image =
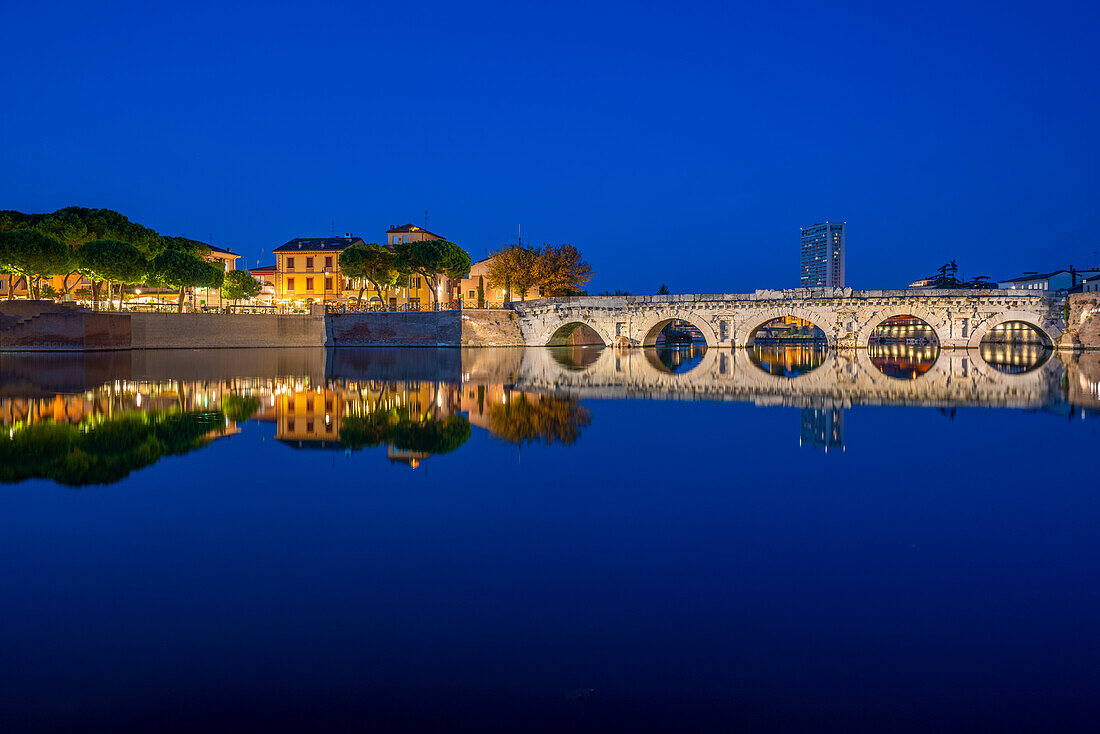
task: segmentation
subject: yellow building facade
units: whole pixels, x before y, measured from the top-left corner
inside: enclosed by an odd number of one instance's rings
[[[282,306],[305,307],[309,302],[339,304],[354,303],[358,295],[358,286],[342,274],[339,264],[339,254],[352,245],[366,243],[360,237],[329,237],[325,238],[296,238],[275,249],[276,262],[270,281],[274,287],[274,301]],[[420,275],[414,274],[409,276],[406,284],[383,291],[380,298],[377,291],[369,285],[363,294],[364,304],[377,307],[383,305],[394,310],[425,310],[431,308],[433,301],[428,280]],[[385,245],[392,248],[398,244],[444,238],[421,228],[409,224],[387,230]],[[444,278],[439,289],[439,302],[445,304],[455,299],[458,281],[452,282]]]

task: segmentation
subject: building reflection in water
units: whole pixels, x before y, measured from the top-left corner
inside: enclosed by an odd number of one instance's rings
[[[1029,372],[1043,366],[1053,354],[1053,350],[1040,342],[1031,342],[1023,344],[1013,344],[1005,342],[987,342],[983,340],[979,350],[983,360],[995,369],[1006,374],[1020,374]]]
[[[758,344],[745,348],[749,358],[756,366],[772,375],[783,377],[796,377],[807,373],[819,367],[824,363],[828,348],[824,344],[815,343],[806,345]]]
[[[878,341],[868,345],[868,355],[873,365],[881,372],[890,377],[901,379],[915,379],[930,370],[937,360],[940,351],[938,345],[930,345],[918,346]]]
[[[921,319],[911,315],[899,315],[883,320],[872,332],[869,340],[871,344],[901,344],[922,346],[933,345],[938,345],[938,340],[932,327]]]
[[[513,445],[577,443],[593,419],[582,399],[735,400],[800,407],[800,444],[825,449],[844,448],[847,405],[929,405],[945,409],[972,405],[1055,410],[1084,417],[1100,410],[1100,354],[1050,356],[1041,344],[994,344],[975,352],[938,352],[931,346],[876,344],[866,353],[830,352],[820,345],[758,345],[743,352],[686,346],[665,362],[656,350],[578,349],[588,367],[576,370],[546,350],[488,350],[440,355],[374,352],[357,363],[343,355],[309,374],[221,379],[121,379],[102,382],[102,364],[91,370],[95,385],[82,390],[75,375],[96,361],[91,356],[59,365],[73,370],[48,373],[34,360],[6,356],[0,388],[0,482],[43,477],[70,484],[111,483],[168,455],[184,453],[237,433],[245,421],[271,422],[276,440],[295,449],[319,448],[353,453],[375,449],[392,461],[414,467],[433,456],[459,449],[477,429]],[[209,364],[176,358],[165,369],[194,371]],[[237,368],[229,361],[206,374],[233,374]],[[333,370],[345,375],[382,374],[388,379],[331,377]],[[414,372],[427,379],[391,379]],[[878,371],[903,380],[873,379]],[[985,364],[1011,375],[1000,379]],[[454,356],[453,369],[439,364]],[[55,376],[67,375],[61,389]]]
[[[823,448],[826,452],[830,449],[844,449],[844,410],[840,407],[825,407],[821,408],[806,408],[801,410],[801,425],[799,445],[804,447]]]

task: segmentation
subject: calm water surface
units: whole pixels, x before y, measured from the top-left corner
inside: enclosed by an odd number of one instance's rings
[[[1100,726],[1100,503],[1097,478],[1100,356],[1058,357],[1033,346],[998,346],[981,354],[905,345],[842,353],[816,347],[772,345],[746,350],[347,350],[160,352],[0,358],[0,727],[4,731],[782,731],[1085,731]]]

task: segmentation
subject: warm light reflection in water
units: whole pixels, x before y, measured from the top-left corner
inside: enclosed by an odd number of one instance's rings
[[[810,372],[823,364],[828,350],[824,344],[818,344],[801,346],[797,345],[758,345],[746,348],[746,352],[753,364],[772,375],[790,377],[796,377]]]
[[[6,430],[6,443],[0,445],[0,458],[55,452],[40,467],[52,478],[73,475],[69,464],[82,461],[83,450],[72,440],[95,436],[98,462],[120,470],[101,474],[112,481],[126,475],[120,464],[132,463],[131,470],[151,462],[127,456],[133,452],[133,431],[108,439],[121,424],[142,426],[165,417],[190,419],[201,416],[204,429],[172,453],[181,453],[240,431],[238,424],[251,420],[274,424],[274,439],[294,448],[342,449],[347,452],[384,446],[388,459],[415,467],[429,456],[454,450],[469,438],[473,426],[511,443],[573,443],[590,420],[576,398],[525,393],[503,384],[470,385],[435,381],[326,381],[323,385],[306,377],[292,378],[181,382],[114,381],[80,393],[24,398],[0,398],[0,425]],[[37,475],[35,461],[18,470],[0,471],[0,481],[15,481]],[[97,470],[75,475],[89,480],[65,483],[96,483]]]
[[[1022,374],[1040,367],[1048,361],[1054,351],[1041,343],[1031,342],[1022,345],[1007,343],[991,343],[983,341],[980,348],[980,354],[984,361],[997,370],[1009,374]]]
[[[939,347],[934,345],[916,346],[896,343],[872,342],[868,347],[868,354],[875,367],[885,375],[900,379],[916,379],[930,369],[935,363],[939,355]]]
[[[830,351],[822,344],[758,344],[742,352],[690,344],[653,349],[569,348],[521,351],[474,350],[468,353],[340,352],[312,361],[304,373],[281,376],[190,380],[101,379],[113,373],[113,357],[4,362],[0,387],[0,482],[44,476],[66,484],[110,483],[165,456],[183,454],[239,432],[244,422],[270,423],[273,439],[294,449],[317,448],[353,453],[375,448],[392,461],[415,467],[431,456],[455,451],[478,430],[509,443],[575,443],[591,420],[580,399],[664,398],[685,400],[759,400],[803,408],[802,444],[827,448],[843,446],[844,408],[855,403],[946,406],[969,405],[1041,408],[1060,402],[1090,410],[1100,407],[1099,368],[1093,356],[1052,359],[1050,351],[1038,344],[984,343],[979,353],[916,345],[874,343],[865,352]],[[189,366],[181,356],[156,370],[204,369],[207,374],[235,374],[235,360],[257,355],[229,356],[222,367],[208,369],[201,354]],[[333,379],[333,368],[344,374],[421,374],[431,379]],[[982,362],[1021,379],[1003,382],[990,380]],[[876,370],[899,381],[890,385],[868,377]],[[919,379],[941,361],[936,373],[951,379]],[[80,390],[86,374],[96,374],[94,386]],[[440,365],[448,355],[456,357],[449,369]],[[119,370],[135,368],[127,356]],[[796,379],[818,369],[815,379]]]

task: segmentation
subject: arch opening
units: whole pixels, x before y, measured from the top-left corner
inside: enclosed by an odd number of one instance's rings
[[[673,374],[683,374],[690,371],[700,363],[707,350],[707,342],[702,330],[690,322],[682,319],[669,319],[656,323],[643,337],[643,346],[647,359],[651,365],[660,371]]]
[[[1053,343],[1042,329],[1023,321],[1007,321],[992,328],[983,336],[979,345],[979,351],[984,361],[996,370],[1008,374],[1021,374],[1039,368],[1049,360],[1053,353]]]
[[[649,329],[643,339],[642,346],[659,348],[668,347],[679,347],[697,345],[706,346],[706,339],[701,329],[688,321],[680,319],[668,319],[659,322]]]
[[[547,342],[547,346],[577,347],[581,346],[592,347],[601,347],[606,345],[597,331],[590,326],[581,322],[570,322],[559,327],[551,336]]]
[[[792,345],[803,346],[819,344],[823,347],[827,346],[827,339],[823,330],[810,321],[796,316],[783,316],[766,321],[755,328],[746,339],[746,347],[770,345]]]
[[[560,365],[571,371],[583,371],[597,361],[604,346],[603,340],[593,328],[581,322],[572,322],[562,326],[554,332],[547,343],[552,358]]]
[[[872,364],[886,376],[898,379],[916,379],[932,368],[939,356],[940,350],[939,341],[934,329],[925,321],[910,314],[902,314],[887,318],[874,328],[869,338],[868,353]]]
[[[823,364],[828,350],[827,339],[823,330],[808,320],[788,315],[769,320],[752,330],[746,341],[746,351],[750,360],[756,367],[772,375],[791,378],[806,374]]]
[[[685,374],[700,365],[707,350],[706,344],[689,343],[669,346],[649,347],[643,349],[647,361],[658,371],[670,374]]]

